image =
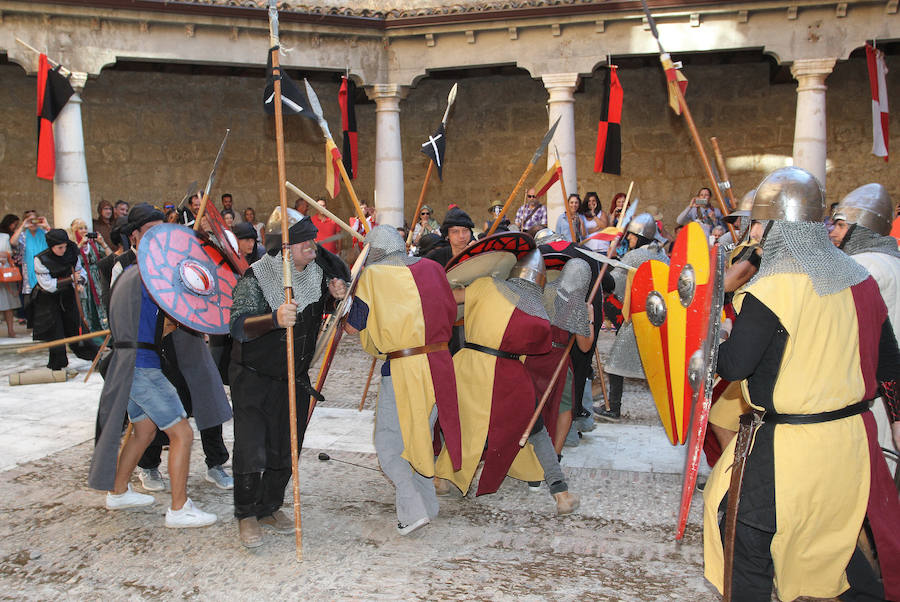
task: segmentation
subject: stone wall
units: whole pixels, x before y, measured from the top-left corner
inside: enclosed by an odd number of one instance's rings
[[[83,111],[86,155],[94,205],[99,199],[160,202],[180,199],[191,180],[204,184],[225,128],[233,129],[213,194],[233,193],[237,209],[254,206],[260,219],[278,202],[273,120],[261,112],[262,78],[107,70],[85,85]],[[506,199],[547,127],[546,92],[541,82],[520,71],[511,74],[471,76],[461,79],[456,106],[448,124],[448,147],[443,182],[433,177],[426,198],[441,219],[449,202],[459,203],[480,224],[491,200]],[[624,92],[622,177],[592,173],[597,121],[602,101],[602,74],[586,78],[576,97],[576,129],[579,193],[596,189],[604,203],[633,179],[644,206],[657,203],[669,224],[706,179],[683,120],[667,107],[663,77],[659,67],[619,69]],[[757,183],[767,167],[745,168],[764,155],[774,162],[791,156],[796,96],[794,83],[771,85],[767,62],[710,66],[688,65],[688,100],[702,137],[718,136],[723,151],[732,163],[731,174],[738,195]],[[837,200],[852,188],[873,180],[886,184],[895,200],[900,200],[900,171],[871,156],[871,123],[868,84],[864,58],[839,62],[828,83],[828,200]],[[52,185],[34,177],[34,79],[12,64],[0,64],[0,202],[6,211],[19,213],[30,206],[50,214]],[[401,104],[406,212],[409,219],[421,188],[427,162],[419,147],[439,122],[453,79],[424,78]],[[324,146],[316,123],[297,117],[286,119],[287,177],[313,196],[324,191]],[[360,198],[370,198],[374,185],[374,102],[357,104],[360,147],[360,177],[354,184]],[[336,81],[315,83],[339,147],[340,129]],[[343,191],[334,205],[340,215],[350,216],[349,198]],[[889,97],[900,98],[900,78],[889,78]],[[888,69],[900,74],[899,57],[888,57]],[[892,138],[893,149],[900,149],[896,126]]]

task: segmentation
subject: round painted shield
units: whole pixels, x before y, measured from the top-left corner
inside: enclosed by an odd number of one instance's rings
[[[503,251],[514,254],[517,260],[535,248],[534,240],[530,235],[520,232],[501,232],[481,239],[472,243],[458,254],[449,260],[445,267],[447,271],[459,264],[468,260],[472,257],[486,252]]]
[[[190,228],[175,224],[161,224],[152,228],[142,237],[137,252],[137,262],[143,282],[153,300],[168,316],[185,327],[207,334],[228,334],[233,290],[238,277],[219,250],[210,243],[202,241]]]
[[[236,252],[229,242],[229,240],[225,232],[227,228],[222,215],[212,202],[208,202],[205,209],[205,214],[214,240],[210,240],[225,257],[234,269],[241,275],[249,269],[249,265],[243,255]]]

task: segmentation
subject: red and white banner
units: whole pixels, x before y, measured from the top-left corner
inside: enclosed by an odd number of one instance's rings
[[[884,59],[884,53],[867,43],[866,48],[866,53],[872,100],[873,124],[873,144],[872,153],[888,161],[889,119],[887,91],[885,78],[887,71]]]

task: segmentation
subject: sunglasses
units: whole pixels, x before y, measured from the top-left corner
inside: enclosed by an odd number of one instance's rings
[[[431,212],[424,211],[419,214],[421,215],[431,215]]]
[[[531,199],[537,198],[536,195],[526,195],[526,198]]]

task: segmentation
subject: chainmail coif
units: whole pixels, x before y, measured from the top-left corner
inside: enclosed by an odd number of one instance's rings
[[[897,240],[891,236],[887,236],[881,235],[867,228],[857,224],[853,230],[845,236],[844,242],[842,250],[850,256],[860,253],[869,252],[881,253],[900,258],[900,249],[898,251]]]
[[[544,297],[544,305],[548,312],[551,324],[565,331],[584,336],[590,336],[592,331],[585,300],[587,296],[590,283],[591,269],[584,260],[573,258],[567,261],[559,278],[546,286]]]
[[[762,244],[763,254],[759,270],[749,282],[749,285],[764,277],[780,273],[791,273],[806,274],[810,279],[816,293],[820,296],[833,294],[865,280],[869,275],[866,269],[832,244],[828,237],[824,224],[820,222],[790,222],[777,220],[773,223]]]
[[[494,278],[494,282],[500,292],[512,303],[520,310],[529,315],[549,320],[548,314],[543,304],[543,292],[541,288],[532,282],[519,278],[512,278],[508,280],[502,280]]]
[[[408,256],[405,242],[399,232],[393,227],[386,225],[377,225],[366,235],[365,242],[370,245],[369,254],[366,261],[366,265],[394,265],[398,266],[411,265],[417,262],[421,258]]]
[[[281,252],[274,256],[266,254],[252,265],[253,273],[268,304],[274,310],[284,303],[284,290]],[[321,297],[322,292],[321,288],[323,276],[323,269],[314,261],[308,264],[304,270],[298,271],[296,267],[292,262],[292,279],[293,301],[298,307],[298,313],[309,305],[318,301]]]

